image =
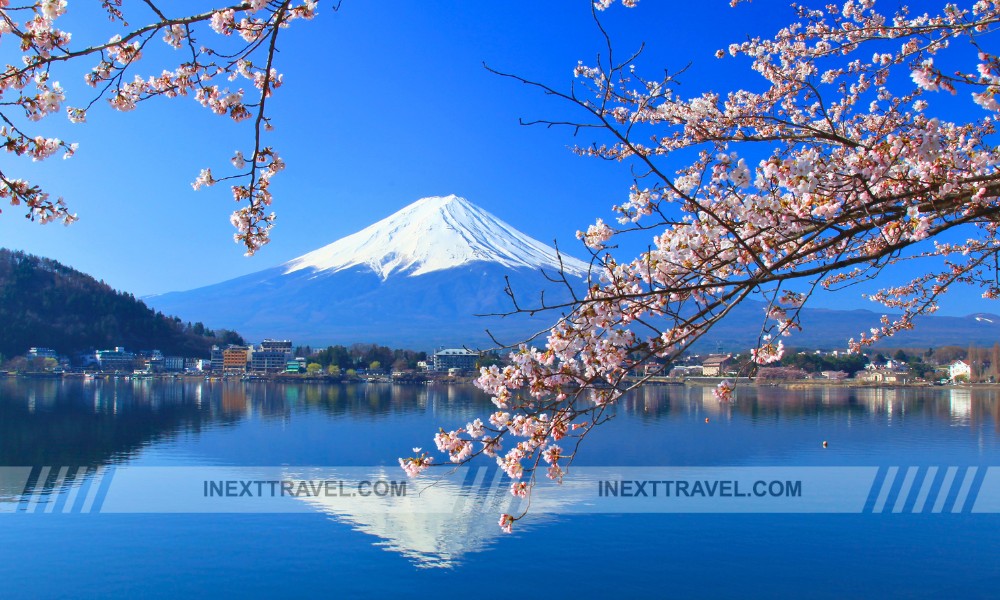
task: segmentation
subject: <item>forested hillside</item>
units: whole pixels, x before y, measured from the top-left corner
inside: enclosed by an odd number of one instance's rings
[[[242,343],[238,334],[224,330],[213,332],[200,323],[192,325],[154,311],[130,294],[119,292],[87,275],[52,260],[0,248],[0,353],[8,357],[24,353],[30,346],[50,347],[65,355],[87,349],[123,346],[133,350],[158,349],[167,354],[190,356],[207,356],[212,345],[218,343]]]

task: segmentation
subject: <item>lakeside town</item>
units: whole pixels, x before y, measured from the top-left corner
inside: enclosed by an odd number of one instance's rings
[[[462,347],[440,348],[432,352],[392,349],[372,344],[337,345],[317,350],[307,346],[294,346],[291,340],[263,339],[259,344],[212,346],[209,357],[170,356],[156,349],[133,351],[121,346],[78,353],[71,356],[61,355],[51,348],[33,347],[25,354],[3,362],[0,376],[51,377],[197,377],[256,380],[423,383],[429,381],[467,381],[475,377],[481,367],[505,364],[501,353],[481,352]],[[748,372],[749,355],[725,353],[686,354],[671,363],[651,361],[629,374],[632,380],[644,379],[653,384],[710,383],[729,378],[765,384],[799,383],[873,385],[930,385],[1000,382],[1000,343],[990,348],[947,346],[922,350],[874,350],[869,354],[852,354],[840,351],[802,350],[786,353],[780,362]]]

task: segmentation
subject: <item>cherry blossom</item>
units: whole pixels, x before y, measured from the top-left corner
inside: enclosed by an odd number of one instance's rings
[[[71,10],[80,20],[93,9],[69,0],[43,0],[12,7],[8,0],[0,0],[0,37],[17,37],[20,57],[10,59],[0,77],[0,141],[8,152],[38,161],[60,153],[67,159],[77,150],[75,144],[30,133],[28,126],[63,110],[71,123],[85,123],[88,112],[103,101],[111,109],[129,113],[151,98],[189,96],[214,113],[238,121],[252,122],[253,140],[245,159],[241,150],[231,162],[239,173],[214,178],[210,169],[204,169],[192,185],[196,189],[231,179],[234,198],[247,204],[233,212],[231,220],[237,231],[235,238],[251,255],[268,242],[275,215],[266,211],[271,202],[270,179],[285,166],[273,148],[262,143],[262,135],[274,127],[266,110],[266,100],[284,83],[276,64],[278,33],[296,19],[311,19],[318,13],[315,0],[237,0],[234,4],[204,8],[201,12],[181,13],[169,3],[148,0],[131,9],[127,19],[119,1],[103,2],[103,16],[119,26],[121,32],[104,41],[86,39],[86,29],[78,37],[56,27]],[[28,217],[43,222],[58,220],[68,224],[76,219],[61,199],[53,201],[40,186],[12,177],[9,165],[0,169],[0,189],[13,205],[25,205]],[[56,75],[80,76],[70,66],[92,61],[83,79],[93,90],[92,96],[76,98],[68,108],[65,89],[55,79]],[[152,44],[164,43],[174,52],[165,67],[142,74]],[[247,81],[246,88],[216,82]],[[130,19],[149,24],[137,27],[130,25]]]
[[[412,477],[416,477],[423,471],[432,465],[433,461],[431,457],[425,452],[422,453],[420,448],[414,448],[413,451],[416,456],[408,458],[400,458],[399,463],[401,467],[408,476]]]
[[[512,527],[514,520],[514,516],[504,513],[506,514],[502,514],[499,520],[499,525],[502,531],[508,533],[512,533]]]
[[[1000,59],[989,51],[1000,22],[1000,3],[982,0],[967,8],[947,4],[939,13],[911,12],[904,6],[889,14],[879,12],[873,0],[843,0],[814,8],[794,6],[795,22],[766,37],[738,40],[703,60],[737,61],[761,78],[754,90],[687,90],[666,70],[647,80],[634,61],[611,62],[612,47],[595,61],[570,66],[575,84],[567,91],[510,74],[494,72],[567,101],[579,118],[535,122],[549,126],[569,125],[575,133],[599,130],[606,140],[577,147],[578,154],[627,163],[638,178],[616,212],[616,225],[599,218],[578,236],[593,256],[588,292],[567,303],[516,310],[558,309],[563,315],[542,340],[513,348],[506,366],[484,367],[477,382],[499,409],[483,427],[491,446],[472,453],[490,455],[512,480],[514,495],[528,494],[540,467],[553,479],[567,477],[581,441],[614,413],[619,397],[645,381],[643,366],[653,361],[670,363],[747,298],[765,299],[768,309],[760,314],[760,337],[742,374],[781,359],[787,339],[801,329],[799,315],[814,289],[836,289],[874,276],[902,261],[925,260],[926,271],[911,281],[868,296],[900,314],[845,342],[853,351],[913,326],[915,316],[936,311],[938,298],[957,282],[982,286],[984,298],[1000,296],[998,220],[1000,216],[1000,152],[995,145],[1000,89]],[[630,236],[640,236],[649,250],[628,261],[613,253]],[[714,391],[719,401],[738,402],[734,381],[724,380]],[[473,439],[461,428],[447,433],[446,450],[454,457],[462,439]],[[967,104],[962,111],[937,109],[941,94]],[[941,241],[941,233],[968,231],[963,243]],[[507,532],[520,515],[503,514],[499,525]],[[612,9],[613,0],[597,0],[595,11]],[[736,1],[739,10],[773,10]]]

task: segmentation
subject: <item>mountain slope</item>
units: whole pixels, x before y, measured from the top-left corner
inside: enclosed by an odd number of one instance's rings
[[[307,270],[331,273],[355,267],[368,268],[384,281],[394,274],[416,276],[468,265],[475,262],[493,263],[509,269],[545,269],[556,270],[560,267],[553,249],[529,237],[463,198],[452,196],[423,198],[407,206],[390,216],[360,231],[286,263],[286,273]],[[569,274],[581,277],[586,273],[587,265],[572,257],[564,257],[563,267]]]
[[[0,353],[8,357],[25,353],[32,346],[52,348],[65,355],[85,349],[125,346],[131,349],[159,349],[166,353],[188,356],[206,356],[213,343],[239,340],[238,336],[223,331],[219,338],[196,334],[179,321],[155,312],[129,294],[118,292],[89,276],[52,260],[4,249],[0,249],[0,345]]]
[[[924,348],[951,345],[965,346],[973,343],[980,346],[991,346],[1000,340],[1000,317],[983,313],[960,317],[940,316],[924,316],[915,318],[915,329],[898,334],[879,343],[879,347],[907,347]],[[864,309],[842,310],[819,308],[804,308],[801,317],[803,329],[784,340],[786,345],[793,347],[824,349],[846,349],[848,340],[881,325],[880,318],[883,313]],[[713,351],[720,348],[727,352],[744,351],[756,345],[767,306],[764,302],[749,300],[739,305],[696,344],[696,349]]]
[[[504,292],[508,280],[522,307],[537,307],[542,290],[548,304],[568,300],[568,290],[545,279],[561,269],[555,250],[533,239],[462,198],[449,196],[422,199],[362,230],[274,268],[199,289],[148,298],[148,302],[168,313],[237,329],[253,340],[268,337],[290,338],[297,343],[320,344],[367,342],[415,348],[492,345],[487,329],[505,343],[515,343],[553,324],[560,315],[546,312],[536,317],[480,318],[475,315],[508,312],[514,306]],[[919,347],[974,343],[988,346],[1000,339],[1000,320],[986,314],[967,317],[929,317],[918,319],[918,329],[895,336],[888,344]],[[843,311],[806,308],[802,315],[804,329],[785,343],[796,347],[845,348],[848,339],[879,325],[880,313],[865,310]],[[695,349],[741,351],[754,346],[764,319],[764,303],[745,301],[695,345]],[[582,290],[587,264],[563,255],[562,266],[573,286]]]
[[[449,196],[421,199],[367,228],[279,266],[203,288],[151,297],[146,300],[160,309],[189,319],[209,321],[238,329],[250,338],[287,337],[298,343],[320,344],[365,342],[416,347],[443,345],[492,345],[486,329],[506,342],[514,342],[551,324],[554,314],[534,319],[522,315],[506,318],[481,318],[476,315],[511,311],[513,305],[504,291],[508,282],[523,306],[537,305],[544,290],[547,302],[565,301],[570,296],[564,286],[547,280],[562,269],[576,288],[581,288],[588,265],[570,256],[559,257],[554,249],[526,235],[461,197]]]

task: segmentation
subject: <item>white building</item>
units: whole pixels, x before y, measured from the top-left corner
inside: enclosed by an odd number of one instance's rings
[[[733,361],[730,355],[710,355],[704,361],[702,365],[703,376],[710,377],[714,377],[725,376]]]
[[[136,358],[136,353],[125,351],[124,347],[116,347],[112,350],[98,350],[94,353],[99,367],[103,371],[131,371],[135,368]]]
[[[473,370],[480,357],[478,352],[473,351],[462,348],[452,348],[450,349],[443,349],[436,352],[433,357],[433,366],[435,371],[440,372],[447,372],[453,369],[457,369],[461,371],[469,371]]]
[[[954,381],[959,377],[964,376],[968,379],[971,378],[971,368],[970,364],[962,360],[957,360],[949,366],[949,380]]]
[[[258,348],[252,350],[250,357],[250,370],[255,372],[268,373],[285,372],[288,362],[295,358],[292,349],[292,342],[288,340],[277,340],[265,339]]]

